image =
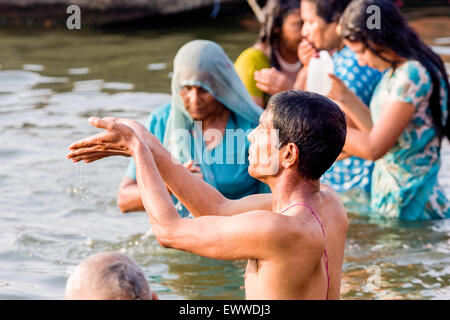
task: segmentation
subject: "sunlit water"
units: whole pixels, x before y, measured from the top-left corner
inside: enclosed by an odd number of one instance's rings
[[[195,38],[207,38],[220,42],[232,59],[255,39],[255,33],[238,27],[216,29],[211,25],[202,29],[188,28],[182,31],[135,31],[129,34],[92,32],[78,33],[63,31],[0,31],[0,62],[2,66],[0,75],[0,299],[63,299],[66,279],[76,264],[93,253],[110,250],[126,253],[135,258],[144,271],[152,287],[162,299],[244,299],[243,280],[245,261],[231,262],[218,261],[160,247],[149,229],[150,225],[145,213],[121,214],[115,204],[117,189],[129,159],[116,157],[89,164],[74,164],[65,158],[68,145],[78,139],[99,132],[86,122],[89,116],[112,116],[133,118],[144,122],[150,111],[168,100],[172,60],[178,48],[184,43]],[[374,221],[351,214],[343,274],[342,297],[346,299],[384,299],[388,298],[439,299],[450,298],[450,220],[420,223],[402,223],[395,221]],[[450,149],[447,142],[444,146],[440,180],[450,196]],[[439,45],[449,45],[441,38]]]

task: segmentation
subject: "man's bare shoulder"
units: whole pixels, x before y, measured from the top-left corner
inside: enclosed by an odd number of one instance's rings
[[[285,235],[289,235],[293,233],[299,233],[303,230],[292,223],[292,217],[283,215],[275,212],[271,210],[266,210],[254,210],[236,215],[232,216],[236,221],[245,222],[251,222],[259,228],[266,226],[267,230],[275,235],[280,233]]]
[[[328,203],[333,204],[337,206],[337,208],[342,209],[345,213],[345,210],[339,197],[338,193],[328,185],[326,184],[321,183],[320,186],[320,190],[322,195],[326,200]]]
[[[279,230],[283,235],[278,239],[279,246],[273,258],[289,261],[297,266],[308,268],[317,263],[323,254],[325,247],[325,241],[320,224],[316,221],[308,208],[303,206],[295,206],[289,209],[290,214],[288,215],[277,213],[280,217]]]
[[[337,192],[329,186],[325,184],[320,185],[321,194],[323,199],[324,205],[326,211],[333,214],[329,214],[335,219],[332,219],[347,230],[348,224],[348,220],[347,213],[342,203]]]
[[[334,189],[332,189],[329,185],[322,183],[320,185],[320,190],[322,191],[326,191],[332,193],[333,193],[337,196],[338,196],[337,192],[334,191]]]
[[[291,216],[278,213],[271,210],[253,210],[255,211],[248,212],[235,216],[237,219],[239,216],[239,221],[256,227],[265,231],[271,242],[288,247],[293,247],[293,244],[297,242],[305,244],[305,243],[310,243],[309,239],[316,243],[318,242],[318,248],[319,250],[323,237],[319,227],[317,231],[316,228],[311,228],[311,220],[308,215],[302,214]],[[299,207],[298,210],[308,210],[305,208]]]
[[[229,216],[244,213],[249,211],[258,210],[272,211],[272,204],[273,198],[271,193],[265,193],[261,194],[256,194],[250,195],[240,199],[234,200],[229,200],[225,206],[221,207],[220,215],[225,216]]]

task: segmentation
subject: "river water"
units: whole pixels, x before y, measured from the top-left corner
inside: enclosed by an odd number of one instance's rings
[[[218,261],[160,247],[152,234],[148,220],[144,213],[121,214],[115,203],[117,189],[129,159],[116,157],[87,165],[83,163],[75,164],[65,158],[68,144],[99,131],[86,123],[89,116],[112,116],[133,118],[144,122],[151,110],[169,100],[172,60],[180,45],[197,38],[208,38],[221,44],[232,59],[253,42],[257,33],[238,24],[232,25],[209,19],[202,27],[191,25],[180,27],[166,26],[156,29],[68,31],[62,30],[0,30],[0,162],[0,299],[63,299],[66,279],[75,265],[93,253],[110,250],[123,252],[133,257],[143,269],[153,290],[163,299],[244,299],[243,280],[245,261]],[[350,214],[341,298],[351,299],[450,299],[450,220],[418,223],[402,223],[395,221],[376,221]],[[415,21],[420,26],[437,25],[423,36],[444,51],[450,46],[448,18],[436,17]],[[442,167],[439,178],[450,196],[450,147],[446,141],[442,151]]]

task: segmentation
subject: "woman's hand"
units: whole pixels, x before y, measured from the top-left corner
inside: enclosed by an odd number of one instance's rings
[[[257,88],[271,95],[275,94],[279,92],[285,91],[293,88],[293,82],[284,74],[272,67],[273,68],[267,68],[259,70],[254,72],[254,80],[255,78]]]
[[[66,157],[74,162],[83,161],[87,163],[111,156],[118,155],[129,157],[133,155],[134,148],[140,140],[135,130],[127,124],[131,124],[135,125],[138,131],[142,131],[132,120],[126,119],[120,119],[109,117],[101,119],[96,117],[92,117],[88,120],[91,125],[99,128],[108,130],[90,137],[82,139],[69,146],[70,153]]]
[[[187,169],[193,174],[197,177],[203,180],[204,180],[203,174],[202,174],[200,169],[198,166],[194,166],[194,161],[192,160],[190,160],[183,164],[185,167]]]
[[[298,50],[298,55],[299,59],[302,63],[303,66],[308,66],[311,59],[317,54],[317,50],[305,39],[303,39],[299,45]]]
[[[327,75],[332,79],[332,87],[330,91],[327,96],[331,99],[335,101],[339,102],[345,105],[350,100],[354,94],[344,83],[340,78],[335,75],[331,74]]]
[[[348,122],[347,120],[348,127],[356,127],[361,131],[367,133],[371,131],[373,124],[369,108],[365,105],[363,101],[345,85],[343,81],[336,76],[331,74],[328,75],[332,80],[332,87],[328,95],[328,97],[336,102],[336,103],[346,115],[348,118]]]

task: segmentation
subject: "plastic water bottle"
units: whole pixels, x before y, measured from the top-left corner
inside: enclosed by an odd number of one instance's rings
[[[321,94],[326,96],[330,92],[332,85],[332,79],[327,75],[334,72],[334,65],[330,54],[324,50],[319,52],[319,56],[312,58],[309,64],[308,71],[306,86],[306,90],[309,91]]]

